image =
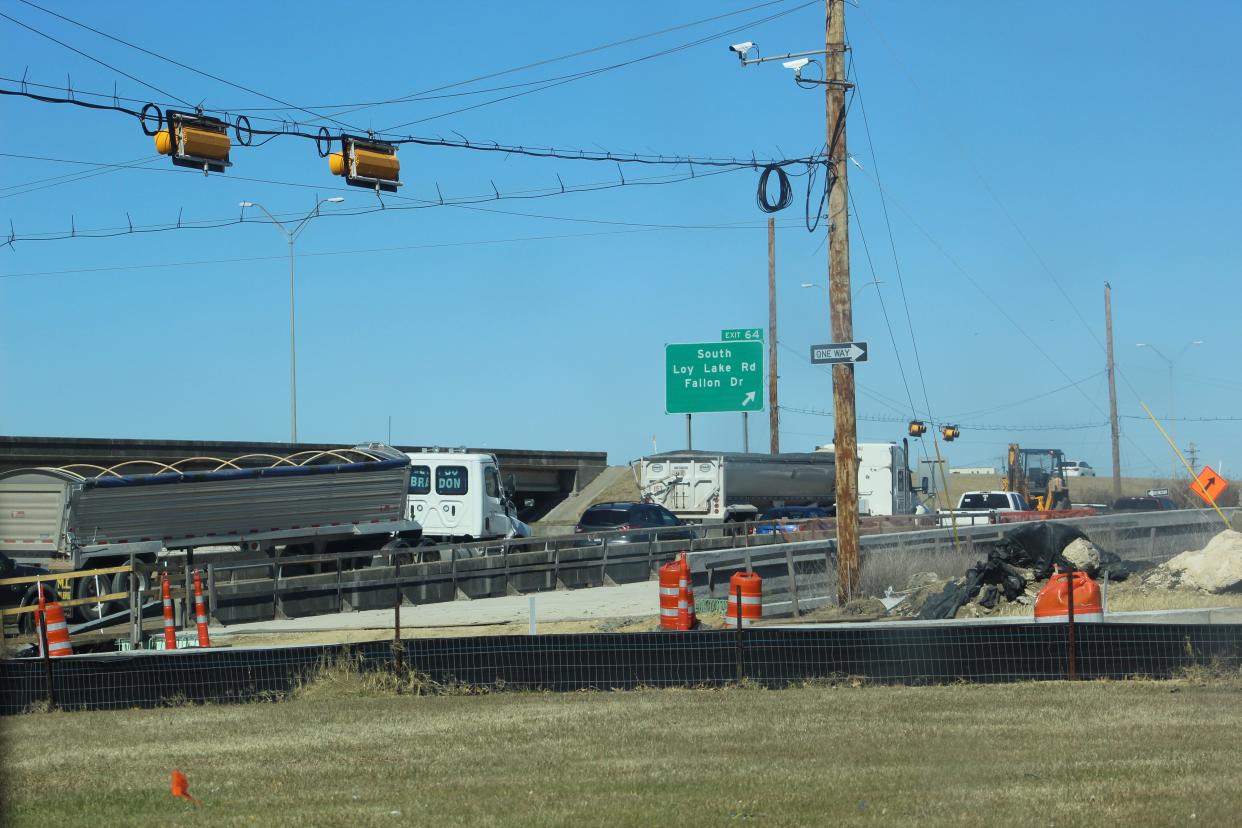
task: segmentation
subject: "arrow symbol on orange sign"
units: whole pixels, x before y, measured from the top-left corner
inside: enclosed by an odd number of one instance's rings
[[[1217,482],[1217,478],[1211,477],[1208,481],[1204,486],[1205,491],[1212,488]]]

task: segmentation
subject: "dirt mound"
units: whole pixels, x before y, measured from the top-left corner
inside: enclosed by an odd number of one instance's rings
[[[1214,537],[1203,549],[1185,551],[1169,561],[1153,569],[1144,579],[1144,583],[1152,587],[1172,589],[1176,588],[1191,589],[1214,594],[1242,591],[1242,532],[1227,529]]]

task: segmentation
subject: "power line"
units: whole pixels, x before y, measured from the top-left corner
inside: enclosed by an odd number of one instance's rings
[[[1016,220],[974,163],[971,153],[967,152],[964,142],[942,122],[938,122],[940,127],[958,148],[972,172],[1000,209],[1045,273],[1057,288],[1089,334],[1104,352],[1104,344],[1093,327],[1089,325],[1068,293]],[[881,42],[888,51],[916,91],[929,104],[930,100],[895,48],[889,43],[882,30],[860,5],[859,9],[878,34]],[[1063,376],[1069,377],[1034,341],[1005,314],[1009,320]],[[1141,396],[1123,371],[1118,367],[1117,373],[1134,397],[1141,400]],[[1154,462],[1128,435],[1125,440],[1154,466]],[[1090,405],[1102,413],[1100,406],[1082,391],[1078,389]],[[936,247],[940,246],[903,210],[914,224]],[[950,258],[955,267],[965,275],[960,265]],[[883,187],[876,181],[883,197]],[[983,293],[979,286],[975,285],[976,289]],[[985,297],[992,301],[990,296],[984,293]]]
[[[350,114],[369,108],[417,101],[430,94],[467,85],[598,52],[707,23],[774,5],[779,5],[790,0],[771,0],[751,6],[632,37],[505,69],[389,99],[367,102],[317,105],[315,109],[340,109],[345,106],[353,108],[332,113],[336,115]],[[546,78],[520,85],[543,83]],[[237,111],[258,111],[262,110],[237,108]],[[481,91],[498,91],[498,89]]]
[[[494,104],[566,84],[587,77],[593,77],[604,73],[686,50],[720,38],[764,24],[788,15],[810,6],[818,4],[819,0],[810,0],[789,9],[724,30],[706,36],[683,44],[625,61],[557,79],[542,87],[508,95],[488,101],[387,127],[382,132],[386,133],[409,126]]]
[[[1094,429],[1108,427],[1108,422],[1065,424],[1055,425],[1009,425],[987,424],[953,424],[974,431],[1058,431]],[[833,412],[820,409],[802,408],[780,405],[781,410],[799,414],[828,417],[833,417]],[[905,423],[906,419],[880,415],[858,415],[857,419],[866,421],[890,423]],[[933,425],[944,425],[944,423],[934,422]]]
[[[472,140],[464,136],[454,139],[407,135],[385,141],[398,146],[408,144],[498,154],[573,161],[583,161],[660,166],[708,167],[749,168],[802,166],[811,169],[825,160],[819,155],[785,158],[730,157],[628,152],[505,144],[493,141]],[[156,106],[157,114],[144,116],[142,111],[114,104],[100,104],[77,100],[73,98],[42,95],[23,90],[0,89],[0,95],[21,97],[45,103],[73,105],[100,111],[114,111],[131,116],[144,123],[150,118],[163,119]],[[261,129],[244,127],[235,121],[228,124],[246,136],[295,137],[330,145],[339,139],[324,131],[317,133],[303,132],[296,129]],[[247,143],[241,142],[239,147],[248,147]],[[103,93],[85,93],[98,96]]]
[[[323,216],[355,216],[383,212],[393,212],[484,203],[508,199],[524,200],[576,193],[613,189],[628,186],[655,186],[696,180],[733,171],[727,168],[694,176],[660,176],[581,185],[565,185],[561,187],[502,194],[495,190],[489,194],[436,201],[406,198],[402,199],[413,203],[397,205],[381,204],[372,208],[344,209],[322,213]],[[129,225],[122,227],[79,229],[74,226],[69,232],[59,231],[19,234],[12,230],[9,236],[0,246],[9,245],[19,241],[56,241],[74,238],[109,238],[118,236],[190,229],[213,229],[245,223],[262,223],[262,219],[239,218],[199,220],[150,225]],[[317,189],[321,191],[344,188],[321,188],[289,182],[268,181],[260,179],[237,179]]]
[[[304,112],[316,118],[326,120],[355,131],[358,129],[329,116],[325,116],[274,97],[191,66],[140,46],[48,9],[27,0],[18,0],[26,5],[44,12],[66,22],[92,32],[115,42],[189,71],[232,87],[283,105],[290,109]]]
[[[0,199],[61,185],[112,172],[118,169],[125,169],[141,165],[156,160],[160,156],[146,156],[117,164],[89,164],[96,171],[77,171],[6,186],[0,188]],[[0,153],[0,157],[16,157],[11,155]],[[21,192],[6,192],[11,190],[21,190]]]
[[[189,102],[177,96],[167,92],[101,60],[90,55],[64,42],[2,12],[0,12],[1,17],[13,23],[53,42],[116,73],[128,78],[162,95],[172,98],[189,107],[194,107]]]
[[[746,231],[759,229],[759,226],[695,226],[658,225],[646,227],[564,234],[552,234],[494,239],[473,240],[454,242],[440,242],[398,246],[303,253],[298,253],[298,259],[400,252],[418,250],[465,247],[539,241],[558,240],[669,231],[723,230]],[[78,268],[50,271],[37,271],[0,274],[0,279],[57,276],[202,266],[222,264],[234,264],[288,259],[283,255],[243,257]],[[244,223],[262,223],[255,221],[248,221]]]

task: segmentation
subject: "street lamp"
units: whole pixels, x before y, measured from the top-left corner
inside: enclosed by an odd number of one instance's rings
[[[877,286],[877,293],[880,285],[885,283],[881,280],[873,280],[865,283],[855,291],[853,295],[853,300],[856,301],[860,293],[867,287],[873,285]],[[807,289],[815,288],[827,292],[827,288],[822,285],[811,283],[801,283],[800,288]]]
[[[1147,348],[1167,363],[1169,374],[1169,411],[1170,431],[1174,445],[1177,443],[1174,388],[1174,367],[1192,346],[1204,345],[1204,340],[1192,340],[1183,346],[1181,350],[1175,358],[1171,359],[1167,357],[1153,345],[1141,342],[1136,343],[1136,347]],[[1176,464],[1173,465],[1174,475],[1176,476]]]
[[[311,211],[297,222],[292,229],[273,215],[262,205],[256,202],[248,201],[239,202],[240,208],[256,207],[264,213],[273,225],[287,237],[289,256],[290,360],[291,380],[291,442],[297,444],[297,405],[296,370],[295,296],[294,242],[309,221],[320,214],[320,207],[326,203],[341,203],[346,199],[338,196],[320,200]]]

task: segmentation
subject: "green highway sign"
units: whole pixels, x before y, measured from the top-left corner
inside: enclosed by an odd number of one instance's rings
[[[721,340],[725,342],[740,341],[763,341],[763,328],[745,328],[743,329],[724,329],[721,333]]]
[[[678,413],[763,411],[763,344],[759,341],[751,341],[679,344],[666,344],[666,413]]]

